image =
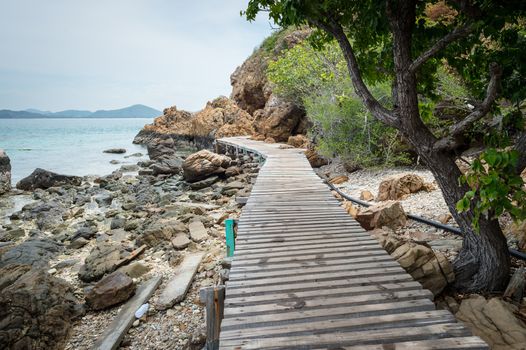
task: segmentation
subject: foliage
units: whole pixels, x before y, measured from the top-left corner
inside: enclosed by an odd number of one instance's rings
[[[470,171],[461,177],[460,182],[468,184],[471,190],[467,192],[463,198],[457,204],[457,210],[461,212],[473,209],[474,213],[474,219],[472,224],[477,230],[480,215],[497,217],[505,212],[509,213],[514,220],[521,221],[526,219],[526,192],[524,188],[524,182],[520,175],[516,174],[515,169],[519,155],[517,151],[511,150],[499,150],[492,148],[485,150],[472,164]]]
[[[319,150],[323,154],[329,156],[341,156],[352,168],[356,168],[409,163],[409,157],[402,149],[401,142],[398,132],[392,128],[388,128],[372,117],[355,94],[341,52],[336,43],[330,42],[317,51],[309,42],[304,42],[287,51],[277,60],[268,64],[267,77],[273,84],[273,91],[282,96],[300,103],[304,105],[309,119],[313,121]],[[374,94],[386,104],[390,104],[389,84],[379,83],[372,88]]]
[[[439,49],[418,68],[416,85],[420,98],[418,102],[421,120],[436,137],[447,136],[449,126],[459,120],[437,120],[434,111],[439,93],[453,97],[454,107],[466,105],[466,101],[459,101],[457,96],[472,96],[474,101],[482,101],[486,96],[486,91],[489,81],[488,66],[497,63],[501,73],[499,94],[507,108],[492,107],[493,115],[503,114],[503,119],[514,117],[518,122],[523,120],[522,106],[526,96],[526,3],[522,1],[497,1],[487,0],[457,1],[439,0],[407,2],[392,0],[353,1],[341,0],[250,0],[245,14],[249,20],[254,19],[256,14],[264,9],[276,23],[283,26],[309,24],[321,30],[314,36],[318,47],[330,41],[335,32],[335,24],[343,28],[353,50],[360,73],[369,84],[393,81],[401,75],[394,69],[396,54],[402,54],[394,45],[396,28],[389,24],[388,15],[405,7],[404,19],[415,17],[416,22],[410,24],[410,57],[419,57],[454,30],[468,28],[465,34]],[[474,213],[477,221],[480,214],[510,212],[516,219],[521,217],[511,203],[516,200],[517,206],[526,204],[517,187],[516,172],[509,169],[515,158],[514,154],[503,150],[512,133],[524,132],[524,125],[517,122],[508,123],[516,128],[493,128],[492,114],[484,113],[489,116],[475,121],[461,135],[485,140],[489,148],[473,166],[468,183],[471,189],[459,203],[459,209],[466,210],[466,200],[474,200]],[[439,71],[446,65],[453,75],[444,75]],[[395,22],[400,25],[404,25],[401,20]],[[441,76],[449,79],[440,81]]]

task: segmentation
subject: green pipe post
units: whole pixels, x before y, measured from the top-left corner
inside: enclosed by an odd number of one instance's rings
[[[225,222],[225,233],[227,249],[227,257],[232,257],[234,254],[235,246],[235,242],[234,223],[235,223],[234,219],[226,219]]]

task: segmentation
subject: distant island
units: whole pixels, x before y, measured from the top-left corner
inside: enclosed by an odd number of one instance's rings
[[[0,111],[0,119],[30,119],[53,118],[151,118],[156,117],[162,114],[162,112],[150,107],[143,105],[137,104],[128,107],[112,110],[98,110],[94,112],[85,110],[66,110],[57,112],[43,111],[36,109],[28,109],[21,111],[16,111],[4,109]]]

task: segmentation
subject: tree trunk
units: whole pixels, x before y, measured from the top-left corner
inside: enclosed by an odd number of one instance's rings
[[[480,218],[480,230],[476,233],[471,225],[473,217],[472,211],[457,213],[456,204],[464,195],[468,188],[459,185],[458,180],[461,174],[452,157],[446,154],[420,154],[432,172],[443,194],[449,209],[455,220],[464,233],[462,249],[454,262],[455,274],[455,288],[460,291],[471,292],[485,291],[490,292],[501,291],[505,289],[509,278],[510,262],[506,239],[501,229],[497,219]]]
[[[393,52],[396,78],[394,94],[395,98],[395,112],[400,123],[396,126],[412,145],[417,153],[424,161],[435,177],[451,213],[464,233],[463,247],[454,263],[456,275],[455,287],[463,291],[496,291],[505,289],[509,276],[510,261],[508,253],[506,240],[496,219],[480,218],[480,233],[475,232],[471,225],[473,217],[472,210],[464,213],[457,213],[456,204],[469,189],[466,185],[459,185],[458,180],[461,175],[459,168],[455,163],[454,155],[443,152],[437,152],[433,150],[433,146],[437,140],[421,119],[418,104],[417,80],[415,74],[409,68],[412,63],[411,47],[412,39],[412,33],[415,21],[415,1],[406,0],[402,1],[392,0],[388,3],[387,10],[394,39]]]

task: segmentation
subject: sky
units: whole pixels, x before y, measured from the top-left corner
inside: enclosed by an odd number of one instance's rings
[[[144,104],[160,110],[174,104],[180,109],[195,111],[204,107],[207,101],[219,96],[231,94],[230,75],[273,30],[264,14],[252,23],[240,16],[240,10],[246,9],[247,0],[0,0],[0,109],[21,110],[31,108],[54,111],[69,109],[115,109],[134,104]]]

